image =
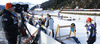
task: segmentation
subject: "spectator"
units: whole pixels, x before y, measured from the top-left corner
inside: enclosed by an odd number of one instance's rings
[[[47,20],[49,16],[49,15],[48,13],[46,19]]]
[[[18,32],[18,20],[16,14],[14,12],[14,6],[13,8],[12,3],[7,3],[5,6],[6,9],[2,10],[0,14],[1,16],[2,14],[2,26],[4,30],[7,41],[8,39],[8,44],[17,44],[17,40]]]
[[[60,13],[58,13],[58,18],[60,18]]]
[[[49,16],[45,23],[46,28],[48,28],[52,30],[52,34],[54,38],[54,29],[53,25],[54,27],[54,22],[53,18],[51,18],[50,14]]]
[[[29,23],[29,24],[34,25],[32,19],[33,18],[30,18]]]

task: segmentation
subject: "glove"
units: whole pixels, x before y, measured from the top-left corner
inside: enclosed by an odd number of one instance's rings
[[[45,28],[47,27],[43,26],[44,29],[47,29]]]
[[[87,23],[85,26],[86,27],[88,27]]]
[[[89,34],[89,32],[86,33]]]

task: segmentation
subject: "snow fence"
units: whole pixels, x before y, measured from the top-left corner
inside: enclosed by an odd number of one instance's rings
[[[52,31],[49,29],[44,27],[42,28],[46,29],[47,33],[46,35],[45,33],[41,31],[40,34],[39,44],[62,44],[60,43],[53,38],[52,37]],[[31,25],[27,22],[26,25],[28,29],[32,36],[36,36],[38,31],[38,28],[35,27]],[[33,37],[29,37],[25,42],[24,44],[26,44],[30,42],[33,42],[29,40],[33,39],[31,38]]]

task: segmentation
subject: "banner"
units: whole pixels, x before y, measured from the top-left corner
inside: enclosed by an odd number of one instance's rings
[[[35,27],[31,25],[27,22],[26,21],[26,25],[28,29],[32,36],[32,34],[34,34],[38,29]],[[35,35],[36,35],[37,34],[35,34]]]
[[[43,28],[46,30],[47,34],[47,35],[52,37],[52,30],[48,28],[47,28],[44,26]]]
[[[41,34],[39,44],[62,44],[60,43],[53,38],[47,35],[43,32],[41,30]]]

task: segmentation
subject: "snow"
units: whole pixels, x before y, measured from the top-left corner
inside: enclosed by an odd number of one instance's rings
[[[4,31],[0,31],[0,44],[7,44],[7,39],[6,41]]]
[[[87,40],[86,27],[85,29],[86,20],[89,16],[90,17],[94,20],[94,14],[93,16],[85,15],[80,15],[70,14],[66,14],[60,13],[61,17],[63,14],[63,16],[67,16],[68,18],[73,19],[74,17],[75,21],[69,21],[65,20],[67,21],[63,20],[60,20],[60,19],[56,17],[52,17],[54,20],[54,29],[56,30],[54,30],[56,34],[57,25],[58,23],[61,27],[61,25],[70,25],[71,23],[75,23],[76,25],[76,36],[79,40],[81,43],[82,44],[87,44],[86,40],[87,42]],[[100,34],[99,29],[100,25],[99,21],[100,22],[99,18],[100,20],[100,16],[96,16],[97,30],[97,38],[95,43],[93,44],[99,44],[100,39],[100,35],[98,34]],[[36,13],[41,14],[43,13],[46,15],[48,13],[51,15],[58,15],[59,9],[57,12],[57,9],[55,13],[55,11],[51,11],[47,12],[45,11],[45,13],[44,12],[44,11],[38,12]],[[69,31],[69,29],[71,28],[62,28],[60,29],[61,35],[64,35],[69,34],[70,29]],[[73,39],[69,39],[69,40],[62,41],[65,42],[67,44],[76,44],[74,40]],[[66,38],[61,38],[64,39]],[[79,19],[80,17],[80,21]],[[73,18],[70,18],[71,17]],[[93,20],[93,22],[94,22],[94,21]]]
[[[87,39],[86,28],[84,27],[86,23],[86,19],[89,17],[92,17],[90,18],[94,19],[94,16],[84,15],[80,15],[70,14],[66,14],[60,13],[60,15],[67,16],[69,20],[70,19],[75,19],[75,21],[59,20],[61,19],[57,17],[52,17],[54,20],[54,32],[56,33],[57,26],[59,23],[60,26],[65,25],[70,25],[71,23],[75,23],[76,25],[76,36],[79,40],[81,43],[82,44],[87,44],[86,40],[87,42]],[[100,31],[99,33],[100,29],[99,31],[100,24],[99,22],[100,22],[99,18],[100,20],[100,16],[96,16],[97,30],[97,39],[95,43],[93,44],[99,44],[100,42],[99,43],[100,39]],[[36,11],[35,13],[41,14],[45,14],[46,15],[48,13],[51,15],[57,15],[59,11],[60,10],[56,10],[54,11],[39,11],[41,12]],[[70,30],[70,28],[62,28],[60,29],[61,35],[68,35]],[[62,42],[65,42],[63,43],[70,44],[76,44],[76,43],[73,39],[69,39]],[[0,40],[4,41],[3,40],[2,35],[0,30]],[[37,15],[36,15],[35,17],[41,17]],[[60,39],[66,39],[64,38],[66,37],[62,38]],[[79,19],[80,17],[80,21]],[[45,17],[46,17],[47,16],[45,16]],[[73,18],[70,18],[71,17]],[[94,21],[93,20],[93,22],[94,22]],[[73,35],[73,34],[72,33],[72,35]],[[1,40],[1,38],[2,38],[2,39]]]
[[[76,25],[76,35],[78,39],[79,39],[82,44],[86,44],[87,37],[86,32],[86,28],[84,27],[86,23],[85,24],[86,20],[85,22],[86,18],[91,17],[93,20],[94,16],[81,15],[74,15],[66,14],[62,14],[65,15],[69,17],[75,18],[77,20],[75,21],[60,21],[64,23],[62,23],[58,22],[59,25],[62,25],[71,23],[75,23]],[[99,24],[100,20],[97,20],[98,19],[100,18],[99,16],[96,16],[97,30],[97,39],[95,43],[95,44],[99,44],[100,39],[100,35],[98,35],[100,33],[99,30],[100,22]],[[78,18],[81,18],[79,21]],[[57,21],[56,20],[56,22],[57,22]],[[67,41],[66,40],[66,42],[67,42]],[[72,44],[73,44],[73,43],[72,42]]]
[[[54,39],[43,32],[41,30],[41,37],[39,42],[41,43],[39,44],[62,44],[60,43]],[[45,41],[44,42],[44,40],[45,40]]]
[[[87,40],[87,35],[86,35],[86,28],[84,27],[86,23],[85,23],[86,21],[85,22],[86,18],[91,17],[93,20],[94,16],[87,16],[87,15],[70,15],[70,14],[62,14],[72,18],[71,17],[76,19],[76,21],[61,21],[62,23],[59,22],[57,23],[57,20],[56,21],[57,24],[59,24],[59,25],[65,25],[65,24],[74,23],[76,24],[76,35],[77,37],[80,41],[82,44],[86,44],[86,40]],[[99,24],[100,20],[96,20],[97,23],[97,41],[95,42],[95,44],[99,44],[100,38],[99,37],[100,37],[100,35],[98,35],[100,33],[99,30],[100,23]],[[100,17],[98,16],[96,17],[96,19],[99,19]],[[79,21],[78,18],[81,18]],[[73,44],[70,40],[70,44],[72,43]],[[69,43],[69,42],[66,41],[66,42]],[[85,18],[85,17],[87,17]],[[64,32],[63,32],[64,33]]]

